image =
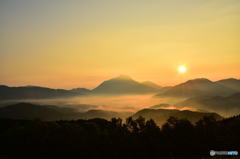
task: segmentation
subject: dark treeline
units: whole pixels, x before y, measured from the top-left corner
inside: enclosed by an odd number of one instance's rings
[[[153,120],[146,121],[141,117],[135,120],[129,117],[124,123],[121,118],[114,118],[110,121],[99,119],[49,122],[37,120],[20,120],[0,119],[0,140],[1,144],[0,151],[0,158],[12,159],[19,158],[75,158],[90,159],[95,158],[114,159],[118,158],[122,159],[129,158],[192,158],[192,159],[209,157],[209,150],[239,150],[240,140],[240,116],[236,116],[231,118],[220,121],[216,121],[213,117],[205,117],[196,123],[193,124],[187,120],[170,117],[160,129]]]

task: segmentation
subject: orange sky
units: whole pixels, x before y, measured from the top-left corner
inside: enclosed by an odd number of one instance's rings
[[[162,85],[173,85],[189,79],[203,77],[213,80],[232,77],[240,78],[240,0],[172,0],[168,1],[162,0],[133,0],[129,1],[87,0],[79,1],[71,0],[67,1],[61,0],[43,1],[31,0],[0,1],[0,28],[1,32],[0,41],[0,84],[13,86],[26,85],[37,85],[55,88],[94,87],[104,80],[123,74],[128,75],[139,81],[149,80]],[[176,69],[180,65],[186,65],[188,71],[184,74],[179,74]]]

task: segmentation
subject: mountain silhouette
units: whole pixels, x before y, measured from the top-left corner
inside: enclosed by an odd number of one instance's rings
[[[204,96],[227,96],[236,93],[240,91],[240,80],[231,78],[213,82],[207,79],[202,78],[190,80],[184,83],[171,87],[162,87],[152,82],[148,81],[142,83],[134,80],[128,76],[121,76],[107,80],[103,82],[98,86],[92,90],[84,88],[76,88],[71,90],[57,89],[46,88],[46,87],[33,86],[11,87],[3,85],[0,85],[0,100],[19,99],[37,99],[56,98],[60,98],[71,97],[80,95],[103,94],[107,95],[128,94],[136,94],[159,93],[155,96],[185,97]]]
[[[101,118],[109,120],[112,118],[116,117],[125,118],[133,114],[130,112],[119,112],[100,110],[89,110],[84,112],[80,112],[75,109],[71,108],[54,106],[52,105],[42,105],[27,103],[16,103],[18,104],[13,104],[5,106],[0,108],[0,118],[19,119],[29,119],[27,120],[39,119],[48,121],[61,120],[65,120],[84,119]]]
[[[226,116],[235,115],[240,112],[240,93],[236,93],[234,94],[226,97],[218,96],[210,96],[194,97],[187,99],[182,102],[177,103],[176,106],[181,107],[192,107],[200,109],[209,110],[207,111],[222,112],[220,113]]]
[[[165,96],[180,97],[184,97],[203,96],[205,95],[210,96],[217,96],[215,95],[225,96],[230,95],[237,92],[236,90],[229,88],[226,87],[217,83],[204,78],[200,78],[196,79],[190,80],[186,82],[175,86],[161,93],[158,93],[157,96]]]
[[[80,112],[73,108],[61,107],[50,105],[42,105],[27,103],[16,103],[18,104],[13,104],[0,108],[0,118],[17,119],[29,119],[27,120],[39,119],[48,121],[61,120],[67,120],[86,119],[101,118],[109,120],[115,117],[126,118],[130,116],[134,118],[141,116],[147,119],[152,119],[156,121],[160,125],[165,122],[171,116],[179,118],[184,118],[189,120],[195,122],[202,118],[204,116],[213,116],[217,119],[221,119],[222,117],[215,113],[211,113],[195,112],[186,110],[182,111],[174,109],[143,109],[133,114],[132,112],[118,112],[102,110],[95,110],[97,109],[89,110],[84,112]]]
[[[50,98],[69,97],[80,95],[82,95],[82,94],[77,92],[65,90],[63,89],[53,89],[44,87],[32,86],[14,87],[10,87],[2,85],[0,87],[0,99],[39,99]]]
[[[233,78],[230,78],[226,79],[220,80],[215,83],[217,83],[224,86],[224,87],[239,91],[240,91],[240,80],[238,79]]]
[[[166,103],[163,103],[149,107],[151,109],[160,109],[164,107],[167,108],[165,107],[170,107],[170,105]]]
[[[153,82],[149,81],[145,81],[141,83],[143,84],[150,87],[158,89],[161,89],[162,87],[158,85]]]
[[[99,85],[99,86],[92,90],[93,93],[100,94],[141,94],[157,92],[160,89],[158,88],[157,88],[151,84],[151,87],[149,84],[143,83],[138,82],[134,80],[127,76],[121,76],[105,81]]]
[[[181,119],[186,119],[194,123],[206,116],[212,116],[216,118],[218,120],[222,119],[222,117],[216,113],[215,113],[195,112],[187,110],[179,111],[181,110],[173,109],[143,109],[137,112],[133,115],[133,118],[137,118],[140,116],[141,116],[148,120],[148,119],[152,119],[159,125],[161,125],[166,122],[166,120],[170,117],[175,117]]]
[[[73,88],[75,89],[71,89],[70,92],[72,92],[82,94],[86,94],[86,95],[91,93],[91,90],[84,88]]]
[[[48,120],[67,120],[76,119],[78,115],[78,114],[74,109],[68,108],[62,108],[50,105],[38,105],[27,103],[18,103],[16,104],[10,105],[0,108],[0,118],[19,119],[26,119],[31,120],[35,119]]]

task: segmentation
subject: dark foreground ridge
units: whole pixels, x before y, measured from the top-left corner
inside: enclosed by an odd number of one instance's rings
[[[170,117],[166,123],[160,129],[153,120],[146,121],[142,116],[136,119],[128,118],[125,123],[119,118],[114,118],[110,121],[103,119],[80,120],[66,121],[51,121],[29,120],[20,120],[0,119],[0,133],[1,149],[0,157],[9,159],[14,158],[45,158],[64,158],[101,159],[148,158],[164,158],[189,158],[193,159],[202,158],[209,158],[209,150],[225,150],[223,151],[234,150],[239,151],[240,135],[240,116],[236,116],[225,120],[217,121],[212,117],[205,117],[193,125],[187,120]]]

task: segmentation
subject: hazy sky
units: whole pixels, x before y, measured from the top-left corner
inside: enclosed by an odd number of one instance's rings
[[[92,88],[104,80],[123,74],[128,75],[139,81],[150,80],[162,85],[172,85],[193,78],[204,77],[214,80],[230,77],[240,78],[240,0],[0,0],[0,83],[12,86],[27,85],[36,85],[61,88],[84,87]],[[178,65],[186,65],[188,72],[180,75],[177,71]]]

